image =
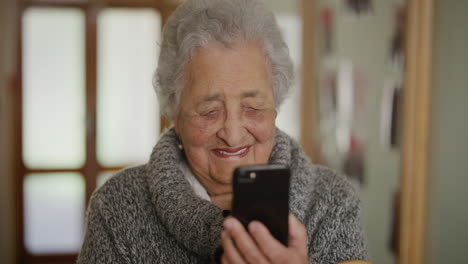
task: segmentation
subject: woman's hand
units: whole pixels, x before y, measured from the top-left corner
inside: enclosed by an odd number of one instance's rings
[[[289,219],[289,229],[288,248],[282,244],[272,236],[267,228],[261,223],[257,221],[251,222],[248,226],[248,233],[238,220],[232,217],[227,218],[224,222],[224,230],[221,235],[224,252],[222,259],[222,263],[226,264],[249,263],[291,263],[304,264],[308,263],[307,240],[307,231],[303,224],[298,221],[294,216],[290,214]]]

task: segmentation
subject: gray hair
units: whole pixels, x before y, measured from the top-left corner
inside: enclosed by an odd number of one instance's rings
[[[257,41],[261,44],[264,50],[271,77],[273,94],[277,110],[287,95],[291,86],[293,78],[293,67],[288,49],[281,35],[273,13],[261,3],[254,0],[188,0],[177,8],[169,18],[163,30],[163,36],[158,66],[153,80],[153,84],[159,100],[161,113],[173,121],[179,108],[180,96],[185,83],[185,69],[193,54],[197,49],[205,46],[212,41],[216,41],[228,47],[238,39]]]

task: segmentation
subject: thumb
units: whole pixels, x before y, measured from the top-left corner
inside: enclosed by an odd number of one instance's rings
[[[294,215],[290,214],[289,217],[289,236],[288,247],[290,248],[294,248],[303,251],[307,251],[307,231],[305,227]]]

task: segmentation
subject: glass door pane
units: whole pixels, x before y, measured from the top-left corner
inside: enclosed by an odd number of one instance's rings
[[[26,175],[23,185],[24,205],[24,214],[25,246],[30,253],[37,254],[77,253],[81,245],[82,239],[85,204],[85,184],[83,176],[78,173],[38,173]]]
[[[120,166],[147,162],[159,134],[159,109],[154,91],[152,87],[152,76],[156,68],[159,51],[159,44],[161,21],[160,15],[152,9],[139,9],[109,8],[104,10],[99,14],[97,22],[98,30],[98,77],[97,108],[97,154],[99,162],[105,166]]]
[[[23,160],[28,168],[77,168],[83,165],[85,158],[85,52],[85,15],[80,9],[72,8],[30,8],[24,12],[22,33],[23,43],[22,47],[23,83]]]
[[[297,140],[300,140],[301,124],[301,78],[300,80],[301,73],[297,70],[301,68],[302,30],[301,25],[300,16],[295,14],[276,14],[278,24],[284,39],[289,49],[295,71],[296,69],[294,82],[292,85],[290,93],[281,106],[280,110],[276,119],[276,125],[281,129]]]
[[[118,173],[118,171],[103,171],[105,172],[101,172],[97,175],[96,184],[96,188],[98,188],[105,184],[107,181]]]

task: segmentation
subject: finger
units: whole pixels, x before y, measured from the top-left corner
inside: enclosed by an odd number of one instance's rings
[[[221,256],[221,263],[224,264],[229,264],[228,260],[227,259],[226,255],[223,254],[222,258]]]
[[[229,235],[233,240],[236,247],[239,251],[244,260],[250,263],[266,263],[267,261],[266,257],[262,253],[260,249],[257,246],[255,242],[247,232],[241,223],[236,219],[232,217],[227,217],[224,223],[225,228]]]
[[[221,234],[222,243],[224,251],[222,258],[223,259],[223,263],[227,263],[238,264],[246,263],[241,256],[228,233],[224,230]]]
[[[289,232],[288,247],[307,251],[307,231],[305,227],[296,217],[291,214],[289,216]]]
[[[263,253],[270,261],[274,262],[279,260],[283,258],[286,254],[287,248],[282,244],[277,239],[273,237],[267,228],[261,223],[257,221],[252,221],[248,227],[251,234],[254,239],[255,239],[256,243],[260,248]]]

